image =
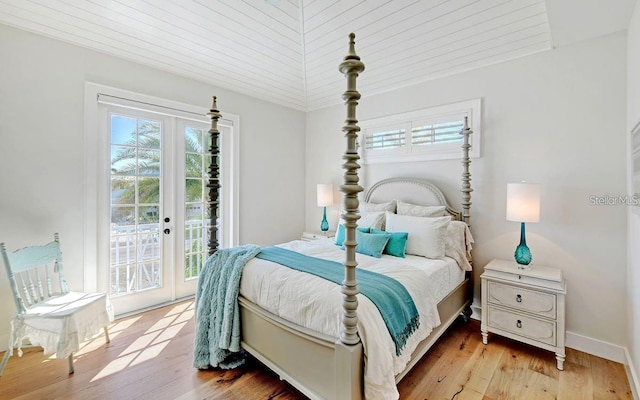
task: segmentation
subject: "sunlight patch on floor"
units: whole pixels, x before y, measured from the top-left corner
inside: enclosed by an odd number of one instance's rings
[[[124,319],[116,321],[109,326],[109,332],[118,332],[123,331],[127,329],[133,325],[143,317],[140,316],[135,316]]]
[[[178,316],[180,314],[175,314],[168,317],[165,317],[159,320],[151,327],[144,333],[147,334],[160,330],[165,329],[170,326],[174,324],[173,323]]]
[[[142,350],[151,344],[154,340],[162,332],[158,331],[151,334],[146,334],[138,338],[120,354],[123,355],[131,353]]]
[[[137,356],[139,352],[135,352],[118,358],[112,361],[104,368],[90,381],[93,382],[105,377],[116,373],[122,371],[134,361]]]
[[[120,353],[117,359],[113,360],[96,375],[90,380],[93,382],[108,376],[124,371],[128,368],[150,361],[159,356],[172,339],[176,337],[194,315],[193,305],[193,301],[186,303],[182,303],[172,308],[162,319],[157,322],[141,336],[137,338],[125,349]],[[113,325],[118,328],[116,333],[122,333],[128,328],[132,327],[139,321],[141,317],[127,319]]]
[[[137,357],[131,362],[130,367],[152,359],[160,355],[161,351],[169,344],[169,341],[166,341],[150,346],[141,351]]]
[[[177,324],[169,327],[160,333],[156,340],[153,341],[153,345],[161,342],[170,340],[177,335],[182,328],[186,325],[186,322],[182,322],[184,323]]]
[[[105,345],[105,339],[104,332],[102,329],[90,339],[80,344],[80,349],[74,354],[74,358],[78,359],[92,351],[96,350]],[[134,316],[123,320],[112,323],[108,328],[110,338],[111,342],[142,318],[139,316]]]
[[[187,322],[189,320],[193,318],[195,314],[195,310],[191,309],[185,311],[178,316],[174,322],[175,323]]]
[[[175,306],[164,315],[168,316],[181,313],[188,309],[193,308],[193,301],[183,303]]]

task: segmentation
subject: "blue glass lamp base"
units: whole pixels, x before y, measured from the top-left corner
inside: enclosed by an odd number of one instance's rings
[[[518,264],[519,269],[520,268],[526,268],[530,264],[532,260],[532,256],[530,251],[528,247],[519,245],[516,249],[515,254],[515,259]]]
[[[326,218],[326,207],[324,207],[323,215],[323,219],[320,227],[321,231],[325,232],[329,230],[329,226],[328,222]]]
[[[528,266],[532,260],[532,255],[529,249],[526,244],[525,231],[525,225],[524,221],[521,225],[521,235],[520,242],[516,249],[514,254],[516,262],[518,263],[518,268],[523,269],[529,268]]]

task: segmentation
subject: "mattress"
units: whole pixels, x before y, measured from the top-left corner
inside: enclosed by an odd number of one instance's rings
[[[395,353],[395,346],[375,305],[362,294],[358,294],[358,332],[362,341],[365,355],[365,397],[379,399],[398,399],[398,394],[394,377],[404,370],[414,349],[440,322],[437,310],[437,303],[462,282],[465,274],[453,259],[433,260],[416,256],[401,258],[385,255],[379,259],[357,253],[358,267],[387,275],[397,280],[407,288],[413,299],[420,316],[420,328],[409,338],[403,351],[398,357]],[[245,265],[240,286],[240,295],[275,315],[309,329],[338,338],[341,329],[342,299],[341,287],[332,282],[267,261],[256,258]],[[330,240],[292,241],[278,246],[308,255],[340,262],[344,261],[344,252]]]

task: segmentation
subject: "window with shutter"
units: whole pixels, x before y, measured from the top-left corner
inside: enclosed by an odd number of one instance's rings
[[[469,117],[469,125],[473,132],[470,138],[471,144],[471,157],[479,157],[480,153],[481,117],[481,98],[458,103],[362,121],[362,146],[361,151],[364,164],[461,158],[461,152],[460,148],[463,139],[460,133],[464,126],[464,118]]]
[[[464,126],[464,120],[457,120],[441,123],[436,123],[414,127],[412,129],[412,138],[411,143],[413,146],[430,145],[434,145],[442,143],[461,142],[462,140],[460,133]]]
[[[405,144],[405,138],[406,134],[404,129],[395,129],[391,130],[375,131],[369,136],[365,137],[366,145],[366,149],[386,149],[403,147]]]

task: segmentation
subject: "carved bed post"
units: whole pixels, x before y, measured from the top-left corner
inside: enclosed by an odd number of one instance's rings
[[[336,388],[334,398],[341,399],[358,400],[363,397],[363,350],[357,329],[357,295],[359,291],[356,276],[356,267],[355,248],[357,244],[355,237],[355,233],[357,226],[359,201],[357,196],[363,189],[359,184],[358,170],[360,166],[358,162],[359,158],[357,147],[357,140],[359,129],[356,117],[356,107],[361,96],[356,89],[356,78],[364,69],[364,65],[355,51],[355,34],[351,32],[348,52],[338,69],[347,77],[347,89],[342,96],[347,106],[347,116],[342,129],[347,139],[347,147],[343,156],[344,182],[339,188],[344,194],[344,209],[342,216],[345,222],[345,259],[344,263],[345,275],[341,290],[343,297],[343,303],[342,326],[339,340],[335,343],[335,366]]]
[[[471,196],[472,189],[470,184],[471,180],[471,175],[469,169],[471,161],[469,153],[471,146],[469,142],[469,137],[473,132],[468,125],[468,117],[465,117],[464,122],[464,126],[460,134],[463,134],[463,143],[462,147],[463,151],[463,158],[462,162],[463,166],[462,179],[462,185],[461,189],[462,195],[462,221],[465,222],[470,228],[470,216]],[[469,277],[470,283],[467,290],[467,296],[473,303],[474,277],[473,272],[467,272],[465,275]],[[471,303],[463,311],[464,320],[469,321],[472,314]]]
[[[211,127],[208,132],[211,139],[210,151],[212,159],[209,168],[209,179],[207,185],[209,189],[210,217],[209,244],[208,242],[209,256],[213,255],[218,250],[218,230],[217,223],[219,212],[219,190],[221,186],[219,176],[219,139],[220,133],[217,126],[218,120],[222,116],[217,108],[217,99],[214,95],[211,109],[208,114],[211,118]]]
[[[347,77],[347,89],[342,96],[347,106],[347,116],[342,129],[347,139],[347,149],[342,159],[346,161],[343,165],[344,172],[344,184],[339,187],[344,194],[344,210],[342,217],[345,222],[345,239],[344,243],[345,249],[345,277],[341,291],[344,295],[343,306],[342,328],[340,338],[341,342],[345,344],[357,344],[360,340],[357,333],[357,295],[359,291],[357,284],[355,250],[357,243],[355,239],[355,233],[357,226],[359,201],[357,196],[363,189],[359,184],[358,170],[360,166],[358,162],[359,158],[356,143],[360,129],[357,124],[356,113],[356,107],[361,96],[356,89],[356,78],[364,69],[364,65],[355,51],[354,44],[355,34],[351,33],[348,53],[338,68]]]
[[[472,189],[470,184],[471,180],[471,176],[469,168],[471,162],[469,152],[471,146],[469,142],[469,135],[474,132],[468,127],[468,117],[464,117],[464,129],[460,132],[463,136],[463,143],[462,147],[463,151],[463,158],[462,162],[463,166],[462,181],[462,186],[461,190],[462,194],[462,220],[470,227],[470,216],[471,196]]]

